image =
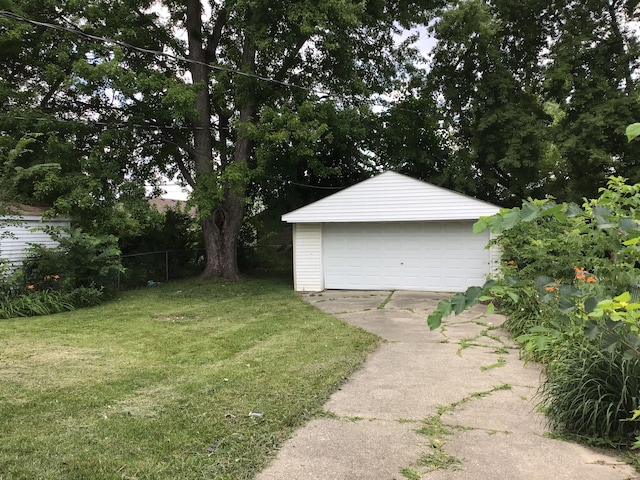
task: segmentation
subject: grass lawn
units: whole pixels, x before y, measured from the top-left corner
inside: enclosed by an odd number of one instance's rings
[[[0,479],[251,479],[269,462],[294,429],[321,412],[324,401],[361,364],[378,342],[377,338],[320,312],[301,300],[284,281],[252,279],[238,285],[188,281],[126,293],[116,300],[99,307],[45,317],[0,320]]]

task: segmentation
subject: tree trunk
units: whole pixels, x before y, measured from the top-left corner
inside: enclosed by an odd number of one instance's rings
[[[196,176],[196,190],[198,186],[198,176],[205,178],[214,174],[217,167],[223,174],[225,169],[236,168],[241,164],[246,164],[252,148],[251,142],[241,128],[237,134],[233,158],[230,164],[224,156],[225,145],[220,145],[220,165],[214,167],[212,132],[208,58],[202,39],[201,0],[187,0],[187,24],[190,58],[199,62],[190,66],[193,82],[201,85],[196,97],[195,106],[198,113],[194,121],[194,153]],[[244,216],[244,205],[246,186],[246,178],[228,180],[223,178],[223,202],[203,216],[201,221],[206,252],[206,266],[200,278],[215,278],[236,281],[241,279],[237,261],[237,243]],[[239,117],[240,125],[253,120],[256,110],[252,95],[247,95],[239,107]],[[255,72],[255,50],[249,39],[245,36],[243,48],[242,65],[244,71]],[[221,134],[221,142],[226,142],[226,137]]]
[[[243,218],[243,200],[236,194],[229,191],[225,193],[223,205],[215,210],[201,221],[204,237],[207,261],[205,268],[200,277],[204,279],[215,278],[236,281],[240,280],[240,273],[237,262],[237,241]]]
[[[195,188],[203,188],[206,183],[206,177],[214,174],[213,157],[213,144],[211,134],[211,113],[209,83],[209,71],[203,40],[203,32],[201,16],[202,6],[200,0],[187,0],[187,30],[189,46],[189,58],[200,63],[190,63],[190,69],[193,83],[200,86],[194,104],[197,114],[193,121],[195,179]],[[204,213],[201,222],[203,232],[206,254],[206,266],[200,278],[227,278],[231,280],[237,280],[239,276],[236,259],[235,238],[231,237],[226,227],[227,223],[226,201],[218,208]]]

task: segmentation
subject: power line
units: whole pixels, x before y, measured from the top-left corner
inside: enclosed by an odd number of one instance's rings
[[[40,27],[52,29],[69,33],[106,44],[113,44],[143,53],[167,58],[178,61],[205,66],[211,69],[249,78],[290,88],[302,90],[326,98],[340,99],[340,97],[328,91],[315,87],[307,87],[284,81],[280,81],[275,79],[251,73],[245,72],[216,64],[203,62],[179,55],[152,49],[136,46],[123,41],[87,33],[79,28],[72,28],[46,22],[30,19],[14,13],[2,10],[0,16],[6,18]],[[357,102],[373,107],[377,106],[382,107],[386,107],[392,102],[362,99],[358,99]],[[396,109],[420,115],[423,112],[396,107]],[[344,95],[342,99],[348,98]]]
[[[132,127],[159,130],[184,130],[191,131],[195,129],[200,130],[207,129],[204,127],[180,126],[176,125],[166,125],[150,123],[142,124],[134,123],[123,121],[107,121],[84,119],[68,119],[57,117],[35,117],[16,115],[7,114],[0,112],[0,118],[30,121],[43,121],[41,122],[51,121],[63,123],[87,125],[88,126],[94,125],[110,127],[115,127],[130,128]]]
[[[7,118],[23,120],[57,121],[67,123],[77,123],[86,124],[93,123],[101,125],[112,126],[112,124],[105,122],[86,122],[44,117],[31,117],[13,116],[0,113],[0,118]],[[336,187],[330,186],[318,186],[300,183],[288,180],[285,180],[261,174],[259,174],[260,177],[276,181],[281,183],[284,185],[293,185],[308,188],[328,190],[340,190],[346,188],[345,186]],[[122,127],[137,127],[158,128],[158,126],[149,125],[123,124],[118,125]],[[204,156],[213,161],[214,157],[210,154],[197,151],[193,152]],[[165,138],[163,142],[182,148],[180,145]],[[160,186],[170,185],[181,186],[179,183],[165,183]],[[161,126],[165,129],[171,129],[172,127]],[[180,127],[180,129],[186,128],[188,127]]]
[[[216,70],[236,75],[243,76],[292,88],[296,88],[312,92],[314,92],[314,89],[254,74],[215,64],[203,62],[179,55],[169,53],[137,46],[118,40],[106,37],[99,36],[87,33],[78,28],[71,28],[46,22],[39,21],[27,18],[11,12],[4,11],[0,11],[0,16],[33,25],[66,32],[89,39],[103,43],[111,43],[129,49],[156,56],[162,56],[173,60],[178,61],[201,65]]]

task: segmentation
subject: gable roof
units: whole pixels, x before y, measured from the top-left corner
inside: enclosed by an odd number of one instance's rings
[[[481,216],[489,216],[499,212],[500,208],[492,204],[394,172],[387,171],[301,208],[283,215],[282,220],[289,223],[375,222],[414,221],[470,220],[476,220]]]

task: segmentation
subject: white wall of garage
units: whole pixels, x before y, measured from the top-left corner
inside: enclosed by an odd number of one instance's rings
[[[488,232],[478,235],[472,233],[472,225],[481,216],[493,215],[500,210],[497,206],[392,172],[386,172],[283,216],[283,220],[293,224],[294,282],[296,291],[319,291],[325,289],[352,289],[357,290],[380,289],[448,291],[464,291],[467,287],[484,283],[487,275],[491,273],[498,256],[497,251],[485,249],[489,239]]]

